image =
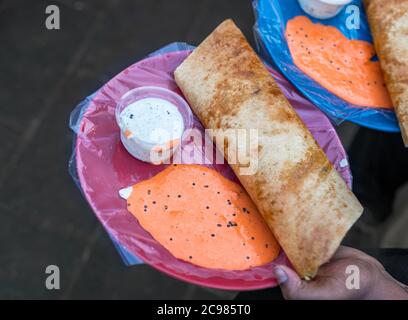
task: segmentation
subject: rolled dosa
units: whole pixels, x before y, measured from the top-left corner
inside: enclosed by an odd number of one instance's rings
[[[376,49],[384,75],[386,84],[392,100],[400,125],[405,146],[408,147],[408,0],[365,0],[366,10]]]
[[[336,250],[348,230],[363,212],[359,202],[333,167],[306,127],[297,115],[261,61],[252,49],[241,32],[231,20],[226,20],[205,40],[194,51],[175,71],[175,80],[206,129],[216,129],[227,130],[234,129],[257,130],[258,134],[257,160],[258,168],[254,174],[241,174],[241,163],[230,163],[232,168],[255,203],[286,254],[296,270],[303,278],[310,278],[315,275],[320,265],[328,261]],[[229,145],[216,145],[228,152]]]

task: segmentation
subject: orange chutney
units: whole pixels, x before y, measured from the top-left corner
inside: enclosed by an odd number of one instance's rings
[[[269,263],[278,256],[280,249],[278,244],[250,197],[242,187],[226,178],[215,170],[199,165],[172,165],[152,178],[134,185],[130,195],[127,199],[129,211],[136,217],[143,228],[176,257],[202,267],[232,270],[243,270]]]
[[[351,40],[346,37],[336,28],[332,26],[326,26],[318,23],[314,24],[310,19],[304,16],[298,16],[287,22],[286,39],[295,65],[306,74],[325,88],[349,103],[365,107],[393,109],[393,106],[385,84],[379,61],[371,61],[375,53],[374,46],[369,42],[358,40]]]

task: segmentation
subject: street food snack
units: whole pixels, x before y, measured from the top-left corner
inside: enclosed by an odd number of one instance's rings
[[[366,10],[374,41],[377,52],[385,77],[385,81],[396,111],[405,145],[408,147],[408,44],[408,0],[365,0]]]
[[[216,28],[175,71],[175,80],[206,129],[232,130],[237,129],[257,129],[260,144],[255,150],[258,162],[257,171],[251,175],[241,174],[241,163],[229,163],[257,207],[296,270],[303,278],[311,278],[316,274],[320,265],[328,261],[337,249],[345,234],[362,213],[362,207],[330,162],[309,131],[291,106],[266,68],[250,46],[241,32],[230,19]],[[218,148],[229,150],[229,144],[221,144]]]

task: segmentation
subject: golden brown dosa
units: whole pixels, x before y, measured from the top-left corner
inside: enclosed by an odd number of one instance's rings
[[[176,81],[196,114],[207,129],[258,129],[259,144],[256,150],[258,158],[258,171],[252,175],[241,175],[240,164],[229,163],[252,198],[298,273],[305,278],[314,277],[320,265],[328,261],[336,250],[348,230],[362,213],[362,207],[341,178],[280,90],[274,80],[250,46],[241,32],[231,20],[225,20],[175,71]],[[230,147],[228,145],[218,145],[221,149]]]
[[[373,36],[376,49],[384,74],[386,85],[392,99],[402,132],[402,136],[406,147],[408,147],[408,0],[365,0],[366,11]]]

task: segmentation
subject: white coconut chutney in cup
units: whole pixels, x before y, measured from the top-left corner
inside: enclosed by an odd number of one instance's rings
[[[346,5],[350,4],[353,0],[298,0],[301,7],[305,12],[315,18],[322,19],[328,19],[333,17],[337,15],[344,7]]]
[[[182,142],[184,132],[192,126],[192,113],[186,101],[174,92],[160,87],[141,87],[132,90],[123,95],[116,107],[116,118],[120,131],[121,140],[125,148],[131,155],[140,160],[156,164],[162,163],[169,159],[180,146]]]

